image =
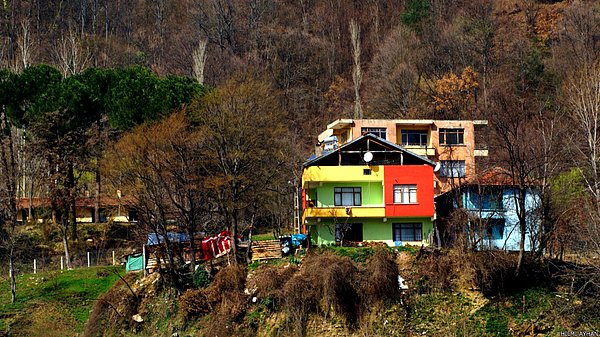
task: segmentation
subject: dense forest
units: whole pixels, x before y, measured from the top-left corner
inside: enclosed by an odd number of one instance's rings
[[[19,251],[27,250],[27,238],[17,230],[17,198],[49,197],[54,225],[59,230],[68,265],[69,244],[78,241],[74,209],[75,197],[107,193],[133,197],[146,231],[166,233],[169,221],[176,219],[191,237],[198,231],[212,232],[228,227],[235,235],[239,227],[279,227],[290,222],[293,190],[298,183],[300,163],[311,154],[317,135],[336,118],[397,118],[488,119],[489,125],[476,141],[489,149],[490,156],[476,164],[482,169],[499,166],[509,172],[512,184],[522,192],[534,188],[540,192],[539,223],[533,260],[572,254],[588,264],[577,272],[585,279],[580,289],[597,289],[600,282],[600,134],[600,5],[595,1],[378,0],[358,1],[324,0],[233,0],[129,1],[83,0],[72,1],[6,0],[0,4],[0,192],[2,257],[12,266]],[[179,292],[186,287],[174,267],[168,274]],[[167,252],[172,267],[176,257]]]

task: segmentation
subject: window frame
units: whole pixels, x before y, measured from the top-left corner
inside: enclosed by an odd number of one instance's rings
[[[393,223],[392,230],[392,238],[394,242],[398,241],[403,242],[419,242],[423,240],[423,234],[422,232],[423,224],[419,222],[413,223]],[[404,235],[410,231],[412,232],[412,236],[407,239]],[[398,238],[401,240],[396,240]]]
[[[358,206],[362,206],[362,187],[334,187],[334,206],[345,207]],[[344,204],[344,195],[351,194],[352,198],[352,204]],[[339,203],[338,200],[338,194],[339,196]],[[351,189],[351,191],[348,190]]]
[[[429,138],[429,134],[428,130],[415,130],[409,129],[407,130],[401,130],[401,135],[400,139],[401,145],[406,146],[413,146],[426,147],[428,146]],[[418,134],[419,136],[419,144],[411,143],[409,142],[409,138],[408,138],[411,135]],[[425,138],[425,142],[423,144],[423,137]]]
[[[340,243],[341,235],[341,231],[345,229],[344,237],[344,241],[356,242],[360,242],[364,241],[364,232],[362,223],[335,223],[335,241]]]
[[[475,190],[471,190],[469,194],[470,203],[478,210],[489,211],[505,211],[504,202],[503,189],[485,188],[480,192]]]
[[[440,176],[448,178],[462,178],[466,177],[466,164],[465,160],[440,160],[441,165]],[[459,174],[453,174],[457,172]]]
[[[418,189],[416,184],[393,184],[393,204],[418,204]],[[408,200],[404,200],[404,196],[408,196]],[[407,193],[404,192],[407,191]],[[399,196],[399,198],[396,197]]]
[[[484,237],[487,240],[504,240],[504,231],[506,224],[506,220],[503,218],[491,218],[487,220],[485,228]],[[499,233],[499,236],[494,236],[494,233]],[[496,231],[493,229],[497,229]]]
[[[361,134],[364,135],[370,133],[380,138],[387,140],[387,128],[383,127],[361,127]]]
[[[457,146],[464,145],[464,128],[439,128],[439,144],[442,146]],[[448,136],[456,137],[456,142],[449,142]]]

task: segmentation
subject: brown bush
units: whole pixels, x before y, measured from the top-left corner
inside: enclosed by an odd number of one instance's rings
[[[184,319],[188,319],[193,316],[199,316],[204,315],[212,311],[214,303],[211,303],[208,298],[205,289],[191,289],[184,292],[179,298],[179,309]]]
[[[301,335],[306,334],[304,329],[309,313],[319,311],[327,315],[332,312],[343,317],[350,328],[355,325],[358,315],[358,308],[360,301],[357,290],[358,270],[349,258],[326,253],[321,255],[310,255],[304,261],[299,273],[284,285],[284,307],[291,324],[292,331]]]
[[[453,282],[457,276],[456,260],[445,251],[437,250],[423,250],[419,252],[419,256],[415,259],[416,267],[416,273],[412,275],[411,283],[414,291],[421,293],[428,293],[438,291],[445,291],[453,289]]]
[[[96,300],[94,304],[84,331],[84,336],[103,336],[107,330],[111,330],[116,331],[115,327],[119,327],[126,330],[130,329],[132,323],[131,316],[137,312],[141,300],[138,296],[133,294],[127,284],[131,285],[134,284],[139,275],[134,273],[127,273],[122,280],[117,281],[110,290],[103,294]]]
[[[270,309],[276,309],[281,304],[284,297],[283,290],[284,284],[289,281],[298,270],[295,266],[291,266],[284,268],[268,265],[262,265],[255,270],[253,276],[249,281],[248,288],[255,290],[254,295],[261,300],[268,299],[272,300],[270,307]]]
[[[374,255],[367,264],[366,268],[363,274],[360,292],[363,302],[369,306],[376,307],[391,299],[396,299],[399,295],[398,272],[398,267],[395,261],[392,253],[385,249],[377,249]]]
[[[235,328],[244,315],[248,304],[247,298],[244,292],[247,274],[245,268],[240,265],[230,265],[218,272],[214,280],[208,288],[204,289],[204,294],[208,303],[215,303],[213,313],[204,333],[205,336],[216,337],[227,337],[236,335]]]
[[[467,254],[462,267],[463,273],[470,274],[474,286],[479,289],[485,294],[489,294],[497,292],[502,292],[517,285],[517,281],[515,273],[517,262],[517,255],[499,250],[493,250],[491,251],[474,251]]]

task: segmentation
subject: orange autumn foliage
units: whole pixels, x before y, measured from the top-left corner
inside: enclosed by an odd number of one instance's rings
[[[468,65],[463,71],[459,78],[453,71],[445,75],[435,83],[434,103],[437,111],[445,111],[464,115],[471,108],[475,106],[475,91],[479,86],[477,79],[477,73]]]

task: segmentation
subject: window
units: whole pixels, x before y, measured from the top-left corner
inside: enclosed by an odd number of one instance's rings
[[[371,169],[363,169],[363,175],[371,175],[372,173]]]
[[[393,226],[393,241],[422,241],[422,223],[394,223]]]
[[[139,219],[139,215],[137,210],[130,209],[128,212],[128,217],[127,217],[130,222],[137,222]]]
[[[361,134],[365,134],[370,133],[374,135],[383,139],[386,139],[386,128],[374,128],[365,127],[361,128]]]
[[[343,241],[362,242],[363,240],[363,232],[361,223],[355,223],[351,224],[345,223],[347,224],[336,224],[336,233],[335,237],[337,242]]]
[[[482,210],[503,210],[503,197],[501,189],[485,189],[479,193],[476,191],[472,191],[469,195],[470,201],[475,209]]]
[[[421,146],[425,147],[428,143],[428,130],[401,130],[401,144],[407,146]]]
[[[417,185],[394,185],[394,203],[401,204],[412,204],[417,203]]]
[[[488,219],[486,227],[485,238],[491,240],[499,240],[503,239],[503,236],[505,224],[505,220],[503,219]]]
[[[361,206],[361,187],[334,187],[334,202],[335,206]]]
[[[466,177],[466,168],[464,160],[442,160],[441,165],[440,176],[445,177],[455,178]]]
[[[464,129],[460,128],[441,128],[439,132],[439,141],[440,145],[460,145],[464,144]]]

